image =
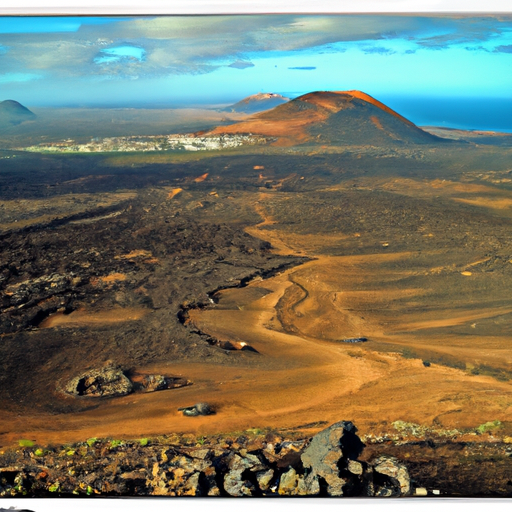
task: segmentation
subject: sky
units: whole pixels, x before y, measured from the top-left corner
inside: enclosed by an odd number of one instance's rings
[[[152,108],[233,103],[248,95],[260,92],[275,92],[292,98],[316,90],[361,90],[377,98],[418,124],[432,124],[464,128],[512,130],[512,15],[284,15],[152,17],[0,17],[0,99],[14,99],[29,107],[93,107]]]

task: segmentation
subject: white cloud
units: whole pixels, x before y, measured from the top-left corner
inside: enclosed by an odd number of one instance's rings
[[[76,33],[22,34],[0,34],[0,64],[3,71],[9,74],[35,73],[43,69],[57,79],[77,77],[99,77],[111,79],[167,76],[171,74],[206,73],[232,62],[249,61],[252,55],[262,52],[284,52],[316,48],[334,43],[367,42],[367,48],[388,48],[378,42],[384,40],[407,41],[419,44],[427,50],[475,41],[480,45],[487,40],[494,39],[511,26],[510,19],[505,23],[499,23],[499,18],[457,19],[441,17],[389,16],[302,16],[292,15],[258,16],[217,16],[130,18],[102,25],[83,25]],[[143,48],[144,57],[113,55],[108,54],[109,48]],[[1,50],[8,47],[8,53]]]

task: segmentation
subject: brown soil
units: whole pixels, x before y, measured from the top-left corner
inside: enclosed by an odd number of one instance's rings
[[[461,197],[470,201],[486,196],[502,201],[510,194],[506,184],[468,183],[459,170],[447,176],[420,174],[415,168],[406,175],[363,175],[371,159],[336,160],[313,177],[303,167],[258,155],[228,162],[220,157],[183,167],[159,188],[145,188],[119,215],[90,224],[67,224],[55,229],[13,233],[3,246],[5,289],[57,272],[82,278],[82,284],[62,289],[59,302],[44,310],[44,301],[13,306],[5,297],[6,334],[2,339],[2,364],[11,371],[3,374],[1,445],[11,445],[24,437],[42,444],[98,437],[134,438],[176,432],[214,433],[255,428],[290,429],[319,422],[354,421],[362,434],[391,432],[396,420],[463,431],[497,419],[503,423],[501,435],[512,434],[512,360],[509,345],[512,322],[509,294],[512,278],[509,211],[459,202]],[[185,388],[99,400],[61,396],[54,391],[59,383],[111,358],[126,368],[142,374],[174,375],[194,382]],[[203,400],[217,408],[214,416],[191,418],[182,416],[177,409]],[[10,324],[31,308],[43,308],[47,319],[37,323],[37,315],[25,318],[16,331]],[[258,352],[222,350],[210,340],[249,344]],[[263,166],[273,188],[264,188],[254,163]],[[387,157],[378,163],[393,169],[399,165]],[[265,274],[285,264],[296,264],[274,275]],[[368,342],[348,344],[343,339],[365,337]],[[150,253],[160,264],[143,263]],[[176,315],[188,310],[183,326]],[[399,163],[413,166],[407,153]],[[169,201],[169,191],[183,189]]]

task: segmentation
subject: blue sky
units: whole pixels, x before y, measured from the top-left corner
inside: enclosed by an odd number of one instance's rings
[[[14,99],[28,106],[60,106],[147,107],[231,103],[256,92],[274,92],[293,97],[315,90],[359,89],[397,108],[420,124],[450,124],[450,116],[433,115],[441,104],[446,111],[452,99],[460,127],[512,129],[512,16],[494,16],[330,15],[258,15],[252,16],[142,17],[91,18],[87,17],[33,18],[0,18],[0,99]],[[472,107],[467,108],[467,127],[461,120],[461,101],[473,106],[483,101],[502,106],[493,110],[492,119],[470,114]]]

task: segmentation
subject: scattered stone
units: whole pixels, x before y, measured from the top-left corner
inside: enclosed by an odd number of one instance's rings
[[[242,473],[247,469],[249,469],[250,465],[247,461],[238,455],[234,455],[231,459],[228,465],[229,469],[228,473],[224,476],[224,488],[227,493],[232,496],[252,496],[255,490],[254,485],[249,481],[242,479]]]
[[[278,457],[275,450],[275,445],[272,443],[267,443],[267,444],[263,450],[263,454],[268,461],[272,463],[273,462],[275,462],[278,458]]]
[[[193,459],[181,454],[174,456],[170,461],[170,465],[173,467],[181,468],[188,474],[197,471],[199,472],[204,470],[211,465],[211,462],[205,458],[206,459],[199,459],[197,458]]]
[[[304,441],[285,441],[280,444],[280,450],[279,454],[281,455],[285,455],[291,452],[295,452],[296,453],[301,452],[304,448],[306,444],[306,440],[302,440]]]
[[[133,391],[133,386],[131,381],[124,374],[121,368],[110,362],[105,367],[97,369],[92,369],[71,380],[64,388],[65,392],[76,396],[99,397],[110,397],[127,395]]]
[[[418,496],[427,496],[428,494],[427,489],[425,488],[420,487],[415,489],[415,495]]]
[[[350,338],[342,339],[341,341],[345,343],[357,343],[366,342],[369,340],[365,337],[358,337],[356,338]]]
[[[199,449],[201,450],[196,450],[192,452],[190,452],[190,456],[196,459],[204,460],[208,458],[212,453],[213,452],[209,449]]]
[[[297,487],[297,495],[304,496],[314,496],[320,494],[320,485],[318,477],[315,475],[311,474],[306,477],[302,476],[299,477]]]
[[[405,465],[401,463],[396,458],[387,456],[381,456],[373,462],[373,472],[389,477],[387,484],[392,490],[392,495],[408,495],[410,492],[410,480],[409,473]]]
[[[296,495],[297,493],[298,476],[295,470],[292,467],[289,471],[281,475],[278,490],[279,495]]]
[[[187,480],[182,495],[187,496],[201,496],[202,494],[199,482],[200,477],[200,473],[196,472],[191,475]]]
[[[253,496],[256,492],[256,488],[252,481],[242,478],[242,474],[247,470],[257,473],[267,468],[264,465],[257,456],[248,454],[245,458],[235,454],[229,459],[228,466],[229,470],[224,479],[224,488],[226,492],[232,496]]]
[[[355,475],[362,475],[363,473],[363,467],[361,463],[353,460],[349,460],[348,463],[347,468],[349,472]]]
[[[203,473],[204,477],[204,484],[207,490],[207,496],[220,496],[221,494],[220,490],[217,484],[216,475],[216,469],[212,466],[210,466],[205,469]]]
[[[184,416],[189,416],[210,415],[215,414],[215,410],[208,403],[204,402],[205,403],[198,403],[193,406],[178,408],[178,411],[182,412]]]
[[[259,488],[263,491],[264,491],[268,490],[271,482],[274,475],[274,470],[270,469],[266,471],[261,471],[256,473],[256,477],[258,482]]]

